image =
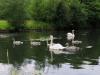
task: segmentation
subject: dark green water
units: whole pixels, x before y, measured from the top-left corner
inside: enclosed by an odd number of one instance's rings
[[[66,33],[69,31],[55,32],[34,32],[20,33],[16,33],[4,34],[0,33],[0,75],[99,75],[100,73],[99,68],[100,70],[100,30],[78,30],[80,31],[75,31],[75,39],[77,40],[81,40],[82,42],[82,44],[78,45],[77,46],[81,48],[79,51],[72,52],[66,53],[68,54],[62,53],[60,54],[52,53],[48,50],[47,43],[46,41],[42,41],[48,38],[50,34],[54,35],[55,37],[60,38],[54,40],[55,43],[59,43],[63,45],[64,46],[67,41],[66,37]],[[31,46],[30,43],[30,39],[42,39],[41,44],[40,46]],[[18,46],[15,46],[14,47],[12,39],[15,38],[15,40],[18,40],[23,41],[23,44]],[[91,48],[85,48],[88,46],[94,46]],[[7,54],[7,49],[8,51],[8,57]]]

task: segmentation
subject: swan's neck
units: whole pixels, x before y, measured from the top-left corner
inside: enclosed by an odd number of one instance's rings
[[[50,45],[53,45],[53,37],[51,37],[50,40]]]
[[[49,46],[48,39],[47,41],[47,46]]]
[[[74,30],[72,30],[72,34],[74,34]]]
[[[53,45],[53,39],[50,40],[50,45]]]

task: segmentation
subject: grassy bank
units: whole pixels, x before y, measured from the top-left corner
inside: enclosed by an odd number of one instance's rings
[[[8,22],[4,20],[0,20],[0,30],[9,30],[11,27]]]
[[[50,24],[48,23],[41,22],[39,21],[28,20],[24,23],[26,24],[24,25],[26,30],[51,30],[52,29]],[[11,30],[12,28],[12,26],[5,20],[0,20],[0,28],[1,32],[3,30],[7,31],[5,30]]]

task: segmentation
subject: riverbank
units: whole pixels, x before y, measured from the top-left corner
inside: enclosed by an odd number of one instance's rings
[[[53,29],[52,26],[52,24],[47,23],[38,21],[28,20],[25,22],[25,29],[28,30],[49,30]]]
[[[52,23],[48,23],[39,21],[31,20],[26,20],[24,25],[24,29],[19,30],[22,32],[31,31],[50,31],[55,30],[53,25]],[[8,32],[15,32],[15,31],[11,25],[9,24],[7,20],[0,20],[0,32],[5,32],[3,33]],[[89,29],[93,29],[93,30],[95,29],[99,29],[100,27],[96,28],[92,28],[87,26],[88,25],[82,26],[81,24],[81,26],[77,28],[71,27],[62,27],[64,28],[59,27],[59,29],[55,29],[58,31],[70,30],[74,29],[78,30],[76,29],[80,30],[79,29],[85,30],[84,29],[88,30]]]
[[[26,31],[35,30],[53,30],[52,26],[51,25],[53,24],[49,24],[44,22],[29,20],[26,20],[24,25],[24,29],[20,30],[22,31]],[[14,29],[13,28],[8,22],[9,21],[4,20],[0,20],[0,32],[8,32]]]

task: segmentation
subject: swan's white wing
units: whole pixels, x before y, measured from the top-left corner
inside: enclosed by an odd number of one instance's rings
[[[66,47],[64,47],[60,44],[55,44],[49,47],[52,49],[64,49]]]
[[[74,39],[75,35],[71,33],[67,33],[67,39],[70,40]]]

